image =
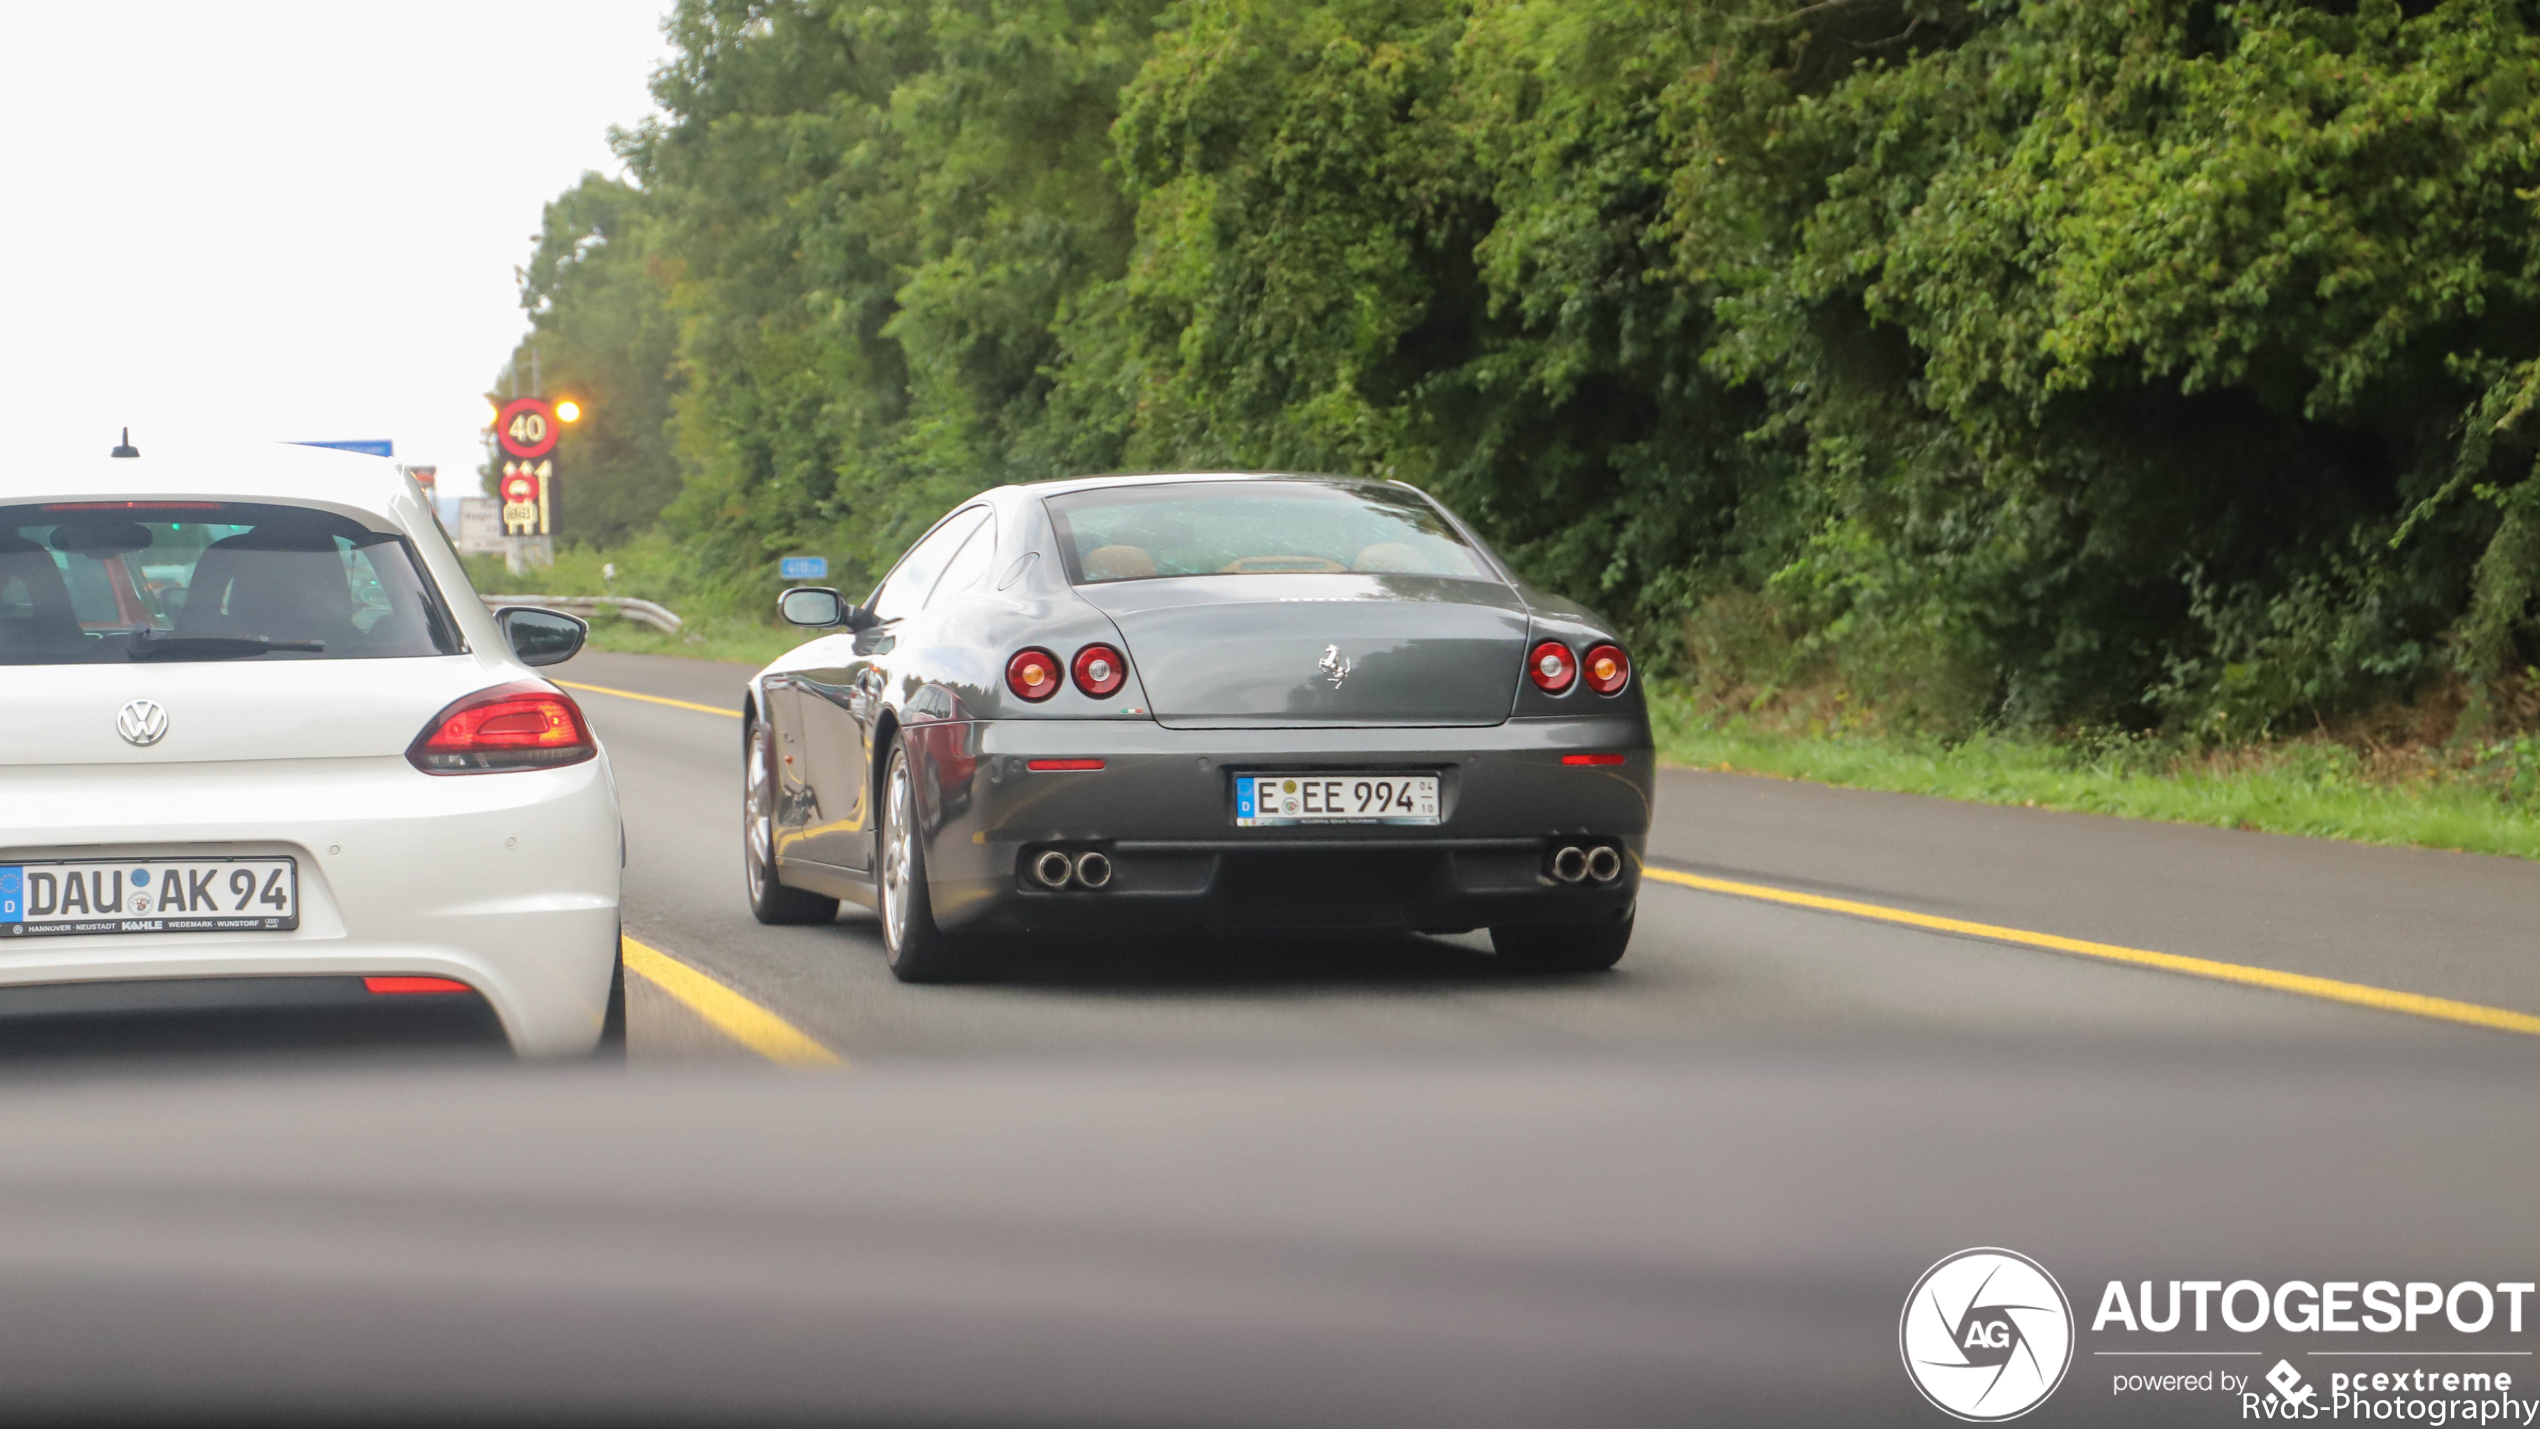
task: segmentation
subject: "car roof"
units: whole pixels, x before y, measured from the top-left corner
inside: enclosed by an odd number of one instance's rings
[[[1206,472],[1113,473],[1022,484],[1008,484],[983,493],[979,499],[1002,499],[1012,496],[1048,497],[1084,490],[1116,487],[1211,482],[1301,481],[1371,487],[1402,487],[1402,483],[1376,478],[1312,472]]]
[[[213,499],[314,505],[384,517],[407,492],[408,478],[389,460],[336,450],[281,444],[238,443],[187,448],[180,444],[136,443],[144,454],[137,458],[112,458],[101,443],[93,455],[55,453],[15,461],[0,480],[0,504],[83,499]]]

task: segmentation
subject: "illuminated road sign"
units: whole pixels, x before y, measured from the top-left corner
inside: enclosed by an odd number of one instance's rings
[[[503,465],[498,491],[502,502],[502,522],[505,534],[519,536],[550,535],[550,487],[553,475],[553,461],[506,460]]]
[[[503,451],[513,458],[532,459],[546,456],[555,446],[559,427],[550,405],[541,398],[521,398],[504,405],[497,415],[495,430]]]

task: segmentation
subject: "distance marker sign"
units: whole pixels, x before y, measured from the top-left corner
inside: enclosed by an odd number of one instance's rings
[[[516,458],[532,459],[544,456],[553,449],[557,439],[557,424],[550,404],[541,398],[521,398],[504,405],[498,414],[495,428],[499,443],[506,454]]]

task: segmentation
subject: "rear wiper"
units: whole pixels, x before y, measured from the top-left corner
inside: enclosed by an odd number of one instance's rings
[[[194,635],[163,635],[148,631],[136,631],[127,648],[128,658],[134,660],[173,659],[228,659],[260,656],[272,652],[324,652],[324,641],[275,641],[265,637],[241,637]]]

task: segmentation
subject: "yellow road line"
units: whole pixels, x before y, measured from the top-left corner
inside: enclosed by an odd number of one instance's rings
[[[740,711],[659,696],[556,679],[554,683],[569,689],[603,694],[687,710],[736,718],[740,718]]]
[[[626,969],[640,974],[742,1045],[778,1064],[795,1067],[843,1067],[844,1059],[771,1010],[737,992],[698,969],[629,937],[622,940]]]
[[[1892,907],[1644,866],[1643,877],[1704,891],[2112,961],[2473,1026],[2540,1036],[2540,1016],[2472,1003],[2308,975],[2102,943],[1909,911]]]

